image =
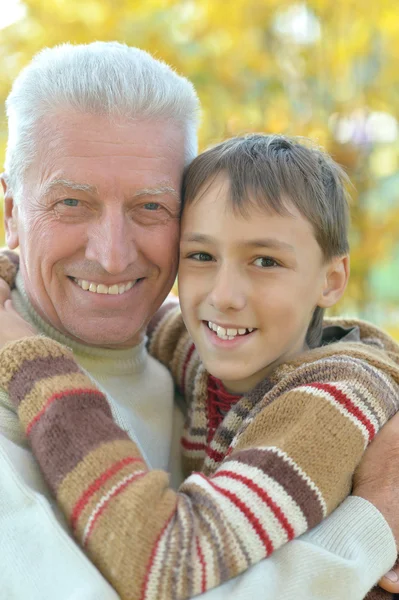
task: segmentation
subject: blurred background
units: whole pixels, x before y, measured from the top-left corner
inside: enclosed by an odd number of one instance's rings
[[[98,40],[118,40],[147,50],[191,79],[198,91],[203,107],[200,148],[235,134],[252,131],[279,132],[310,137],[326,148],[347,171],[352,181],[352,231],[351,238],[352,268],[350,285],[336,312],[359,316],[381,325],[399,340],[399,3],[395,0],[314,0],[307,2],[279,0],[190,0],[0,0],[0,162],[2,166],[7,137],[4,104],[14,77],[39,49],[67,41],[82,43]],[[4,242],[4,230],[0,224],[0,241]]]

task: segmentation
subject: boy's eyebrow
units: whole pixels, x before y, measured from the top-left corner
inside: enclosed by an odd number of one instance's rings
[[[203,234],[195,233],[188,233],[190,234],[186,234],[181,237],[181,241],[193,242],[204,243],[211,243],[215,240],[211,237]]]
[[[260,239],[249,240],[242,242],[242,246],[250,248],[255,247],[259,247],[280,250],[285,250],[291,252],[295,252],[295,248],[290,244],[274,238],[264,238]],[[182,236],[182,241],[186,242],[209,243],[214,243],[218,240],[210,236],[204,234],[196,233],[190,233]]]
[[[291,252],[295,252],[295,248],[290,244],[274,238],[267,238],[261,239],[250,240],[242,244],[247,247],[261,247],[274,249],[279,250],[286,250]]]

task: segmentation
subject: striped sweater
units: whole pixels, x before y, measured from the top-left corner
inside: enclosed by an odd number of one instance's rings
[[[360,322],[336,321],[332,325],[358,328],[360,341],[339,341],[308,352],[277,368],[272,375],[231,407],[211,438],[208,434],[208,376],[184,327],[179,308],[170,303],[164,306],[152,324],[149,342],[151,353],[170,368],[189,408],[183,443],[187,471],[191,473],[176,493],[169,487],[167,473],[148,470],[135,444],[114,424],[108,402],[74,361],[71,351],[52,340],[37,336],[7,345],[0,353],[0,384],[8,391],[40,465],[78,540],[123,599],[185,599],[208,590],[271,554],[276,549],[313,526],[333,510],[350,491],[352,475],[366,447],[383,424],[397,411],[399,402],[399,346],[374,326]]]

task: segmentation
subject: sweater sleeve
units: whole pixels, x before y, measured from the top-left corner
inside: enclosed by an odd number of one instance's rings
[[[1,594],[4,599],[55,600],[119,600],[117,594],[70,537],[57,519],[40,483],[40,473],[29,451],[9,440],[3,434],[0,425],[0,517],[1,539],[0,547],[1,575]]]
[[[15,286],[15,280],[19,267],[19,255],[14,252],[3,249],[0,252],[0,278],[4,279],[12,290]]]
[[[165,365],[171,374],[175,385],[179,391],[184,402],[189,405],[193,396],[195,377],[201,364],[198,353],[184,323],[180,308],[179,301],[176,296],[170,294],[150,322],[147,331],[149,353],[160,362]]]
[[[48,483],[64,512],[74,534],[123,599],[185,599],[204,592],[239,574],[318,523],[339,504],[349,492],[353,473],[367,444],[389,415],[380,410],[370,414],[370,399],[376,390],[369,388],[364,408],[355,384],[350,381],[316,382],[281,392],[271,404],[259,408],[242,433],[235,438],[227,456],[212,476],[194,472],[175,493],[169,486],[167,473],[159,471],[148,471],[135,445],[114,423],[106,400],[77,366],[71,353],[54,341],[43,338],[28,338],[7,346],[0,354],[0,384],[7,389]],[[390,401],[396,405],[398,392],[386,376],[375,383],[381,395],[390,394]]]
[[[40,482],[36,464],[27,448],[23,447],[22,430],[20,444],[12,442],[9,433],[20,428],[18,418],[10,407],[8,420],[0,410],[0,509],[1,537],[0,552],[2,593],[8,598],[28,598],[32,600],[70,600],[78,594],[80,600],[115,600],[119,598],[66,533],[55,516],[53,505],[44,486]],[[350,497],[329,517],[316,528],[275,552],[269,559],[261,561],[251,569],[200,596],[202,600],[265,600],[271,597],[275,600],[308,600],[313,597],[314,584],[317,580],[323,600],[349,599],[361,600],[375,581],[390,568],[396,557],[395,541],[388,525],[377,509],[362,498]],[[9,406],[7,394],[0,387],[0,405]],[[11,418],[15,419],[15,426],[11,426]]]

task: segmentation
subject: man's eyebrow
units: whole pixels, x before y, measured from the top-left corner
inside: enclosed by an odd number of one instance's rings
[[[96,187],[92,185],[83,183],[79,183],[74,181],[62,178],[58,178],[45,183],[43,192],[45,196],[46,195],[55,188],[60,187],[66,188],[70,190],[77,191],[87,192],[93,194],[98,195],[98,191]]]
[[[77,182],[63,178],[57,178],[45,184],[43,191],[45,195],[55,188],[60,187],[66,188],[70,190],[86,192],[93,194],[98,195],[98,191],[97,187],[90,184],[82,183]],[[173,196],[179,199],[180,197],[177,191],[171,185],[160,185],[160,186],[144,188],[138,190],[133,193],[132,196],[134,198],[146,196],[158,196],[168,194]]]
[[[176,190],[172,186],[168,185],[162,185],[158,186],[139,189],[133,194],[133,198],[141,197],[146,196],[157,196],[169,194],[179,199],[181,197]]]
[[[240,244],[244,247],[251,248],[262,248],[280,250],[285,250],[291,252],[295,252],[295,247],[286,242],[272,238],[266,238],[262,239],[256,239],[244,241]],[[217,243],[217,239],[207,235],[199,233],[189,233],[182,236],[182,241],[187,242],[206,243],[210,244],[213,243]]]

